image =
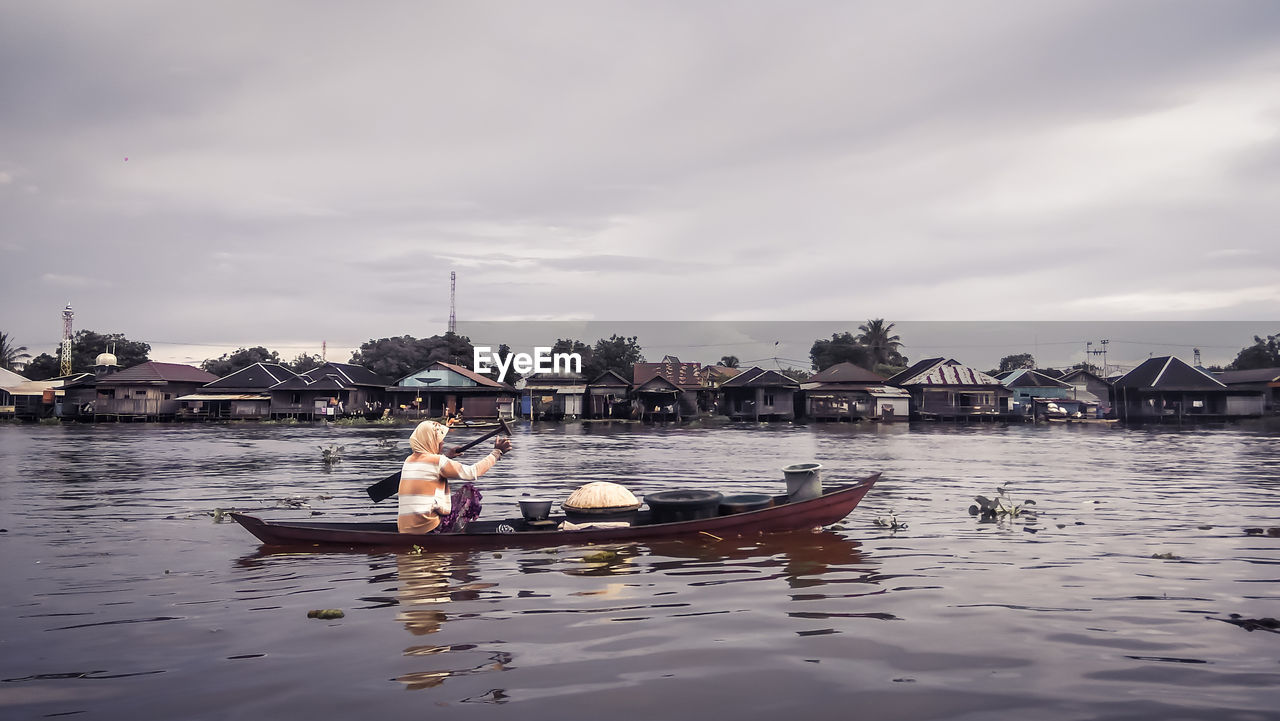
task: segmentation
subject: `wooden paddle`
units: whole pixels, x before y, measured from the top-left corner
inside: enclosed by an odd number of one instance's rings
[[[397,471],[367,488],[367,492],[371,500],[376,503],[386,499],[397,493],[402,472]],[[499,427],[462,446],[457,449],[458,453],[464,452],[484,441],[494,437],[499,434],[511,435],[511,430],[503,420],[499,418]]]

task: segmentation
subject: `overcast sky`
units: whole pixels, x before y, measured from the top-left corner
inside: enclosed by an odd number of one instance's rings
[[[449,270],[457,270],[459,320],[977,320],[1248,320],[1280,332],[1280,129],[1280,2],[984,1],[939,2],[542,2],[0,3],[0,328],[36,353],[54,349],[67,301],[76,308],[76,326],[150,342],[158,360],[194,361],[258,343],[292,356],[328,340],[331,358],[372,337],[438,334],[448,319]]]

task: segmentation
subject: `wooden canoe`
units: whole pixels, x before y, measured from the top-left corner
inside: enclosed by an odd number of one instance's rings
[[[238,513],[230,513],[232,518],[266,545],[278,546],[387,547],[410,548],[417,545],[427,552],[512,547],[534,547],[657,540],[705,533],[720,537],[809,529],[837,523],[851,512],[881,476],[877,473],[846,485],[828,486],[820,497],[790,503],[785,495],[774,496],[775,505],[768,508],[701,519],[664,523],[650,523],[649,511],[641,511],[630,527],[567,531],[535,528],[519,518],[500,521],[472,521],[464,532],[451,534],[403,534],[398,532],[395,521],[359,522],[270,521]],[[499,533],[502,524],[514,530]]]

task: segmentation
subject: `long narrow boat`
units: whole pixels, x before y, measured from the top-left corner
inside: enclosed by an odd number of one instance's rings
[[[789,501],[786,495],[774,496],[774,506],[764,509],[678,522],[652,523],[649,511],[641,511],[632,526],[564,531],[533,526],[520,519],[497,521],[472,521],[464,532],[449,534],[401,534],[394,521],[375,522],[268,521],[252,516],[231,512],[232,518],[266,545],[303,546],[421,548],[425,551],[437,551],[516,547],[533,547],[654,540],[702,534],[719,537],[808,529],[837,523],[852,511],[881,476],[877,473],[849,484],[825,487],[821,496],[803,501]]]

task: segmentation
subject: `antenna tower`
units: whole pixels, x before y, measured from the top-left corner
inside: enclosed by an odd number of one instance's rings
[[[68,303],[62,313],[63,321],[63,334],[61,344],[61,375],[66,376],[72,374],[72,362],[71,358],[72,340],[72,333],[74,312],[70,303]]]
[[[451,334],[456,334],[456,272],[451,270],[450,277],[450,307],[447,332]]]

